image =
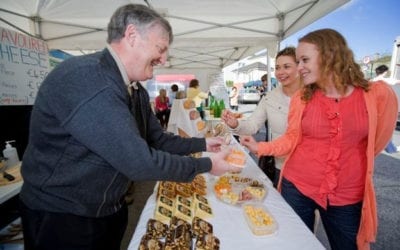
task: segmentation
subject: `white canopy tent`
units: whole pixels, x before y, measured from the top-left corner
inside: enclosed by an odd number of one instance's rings
[[[103,49],[105,45],[107,25],[110,17],[117,7],[130,3],[139,3],[147,5],[162,13],[171,23],[174,33],[174,41],[171,47],[166,67],[159,69],[155,72],[169,72],[173,73],[198,72],[202,70],[208,72],[220,72],[222,68],[229,65],[266,48],[270,56],[274,56],[279,46],[279,42],[290,35],[341,6],[349,0],[209,0],[57,0],[0,0],[0,26],[11,29],[15,29],[47,41],[50,49],[85,52]]]

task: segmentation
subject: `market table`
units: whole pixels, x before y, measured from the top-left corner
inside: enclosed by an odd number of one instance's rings
[[[208,180],[206,197],[211,205],[214,214],[213,218],[207,219],[213,226],[214,234],[220,241],[220,250],[241,250],[250,249],[254,250],[261,249],[293,250],[304,249],[310,250],[317,249],[325,249],[315,236],[305,225],[288,204],[284,200],[280,194],[272,186],[272,184],[266,176],[258,167],[254,160],[247,154],[246,165],[241,174],[241,175],[256,178],[261,181],[266,185],[268,192],[266,197],[263,201],[263,203],[278,223],[278,231],[271,235],[261,236],[254,236],[248,226],[242,211],[241,207],[224,203],[217,198],[213,192],[212,186],[217,177],[205,173],[207,181]],[[154,192],[148,199],[140,217],[139,221],[129,245],[128,249],[133,250],[137,250],[141,239],[146,231],[146,225],[149,218],[153,218],[156,202],[156,193]],[[211,153],[203,153],[204,157]]]
[[[0,178],[0,204],[4,203],[5,202],[16,195],[18,195],[22,186],[23,183],[20,172],[20,167],[21,163],[18,163],[18,164],[14,166],[7,169],[8,173],[13,175],[15,179],[13,181],[9,181],[4,179],[2,175]]]

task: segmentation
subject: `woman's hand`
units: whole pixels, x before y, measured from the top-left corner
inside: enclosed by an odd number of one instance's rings
[[[221,116],[221,120],[229,127],[233,129],[237,127],[238,125],[238,121],[237,119],[232,112],[226,109],[222,112]]]
[[[240,143],[242,145],[249,149],[249,151],[256,155],[257,155],[258,151],[258,142],[251,136],[244,135],[239,137]]]

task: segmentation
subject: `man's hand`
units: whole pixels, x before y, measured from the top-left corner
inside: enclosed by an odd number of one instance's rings
[[[242,169],[240,167],[236,167],[228,163],[225,159],[231,152],[232,148],[227,147],[218,153],[216,153],[210,156],[210,158],[212,162],[212,168],[210,171],[211,174],[218,176],[226,173],[227,172],[238,172]]]
[[[207,152],[219,152],[221,150],[221,146],[224,145],[226,145],[225,141],[223,137],[208,137],[210,138],[206,138]]]

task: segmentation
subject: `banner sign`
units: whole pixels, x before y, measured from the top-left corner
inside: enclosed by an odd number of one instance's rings
[[[42,40],[0,27],[0,105],[33,105],[36,95],[41,83],[50,71],[48,44]]]

